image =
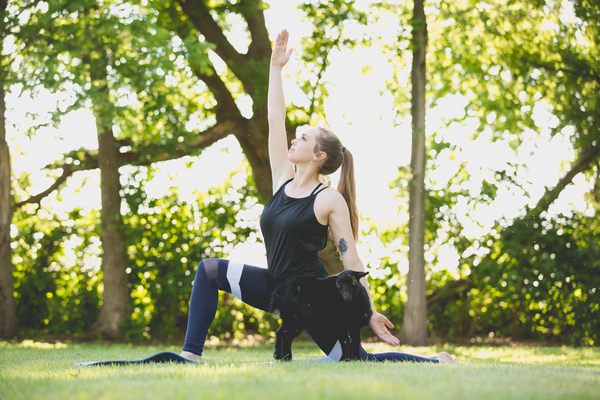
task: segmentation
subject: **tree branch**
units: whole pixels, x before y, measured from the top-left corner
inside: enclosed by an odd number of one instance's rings
[[[229,135],[238,123],[232,119],[218,123],[212,127],[201,133],[192,141],[185,144],[179,144],[174,152],[163,152],[159,153],[145,152],[143,148],[138,148],[138,151],[133,152],[121,153],[118,160],[118,165],[122,166],[126,165],[147,166],[157,162],[175,159],[194,154],[199,150],[207,147],[219,140]],[[51,185],[45,190],[25,200],[15,203],[14,208],[19,208],[26,204],[35,203],[39,204],[42,199],[60,187],[67,179],[77,171],[92,170],[98,168],[98,161],[96,152],[87,151],[79,155],[76,161],[67,163],[60,165],[50,165],[45,168],[61,168],[63,171],[62,175]],[[157,148],[154,146],[147,146],[151,149]]]
[[[56,181],[45,190],[23,201],[14,204],[14,209],[20,208],[26,204],[37,204],[39,205],[42,199],[47,196],[62,185],[74,172],[72,164],[66,164],[62,166],[63,172],[56,180]]]
[[[210,74],[205,73],[199,68],[192,68],[197,77],[205,83],[215,98],[219,107],[216,109],[217,119],[238,118],[242,118],[240,111],[231,93],[212,65],[210,67],[212,73]]]
[[[220,107],[217,110],[217,116],[218,120],[222,120],[230,118],[241,118],[241,114],[231,93],[217,73],[211,62],[210,65],[210,73],[206,72],[204,67],[199,65],[188,58],[192,71],[197,77],[205,83],[215,98]],[[194,33],[190,24],[182,20],[180,12],[172,2],[165,10],[172,24],[169,28],[174,30],[183,43],[187,43],[185,39]],[[223,107],[226,112],[220,112]]]
[[[331,51],[331,49],[339,47],[343,32],[342,25],[339,28],[339,33],[337,37],[330,48],[328,48],[325,52],[320,54],[323,60],[319,69],[315,83],[312,88],[311,98],[310,103],[308,114],[309,119],[311,118],[314,111],[315,104],[316,90],[320,83],[323,74],[328,66],[328,57]]]
[[[524,218],[536,217],[548,208],[558,197],[564,188],[571,183],[572,179],[579,173],[584,171],[596,160],[600,157],[600,146],[594,146],[596,147],[591,147],[582,153],[578,160],[574,162],[570,169],[559,181],[553,188],[545,192],[534,208],[527,212]]]
[[[220,122],[200,134],[191,142],[184,144],[179,144],[175,151],[169,152],[153,153],[147,153],[142,151],[122,153],[119,159],[119,166],[126,165],[146,166],[156,162],[164,161],[181,158],[182,156],[192,155],[199,150],[207,147],[219,140],[231,134],[233,129],[238,125],[238,121],[229,120],[228,121]],[[155,148],[155,145],[150,148]]]
[[[261,2],[256,0],[240,0],[237,9],[246,21],[251,35],[252,40],[248,52],[248,56],[252,59],[258,60],[262,59],[269,58],[271,53],[271,44],[266,26],[266,24],[263,11],[261,7]]]
[[[238,53],[225,36],[222,30],[214,20],[211,15],[203,0],[178,0],[182,9],[186,14],[193,25],[209,42],[213,43],[216,47],[215,51],[226,63],[233,72],[239,77],[241,71],[246,64],[246,61],[242,54]]]

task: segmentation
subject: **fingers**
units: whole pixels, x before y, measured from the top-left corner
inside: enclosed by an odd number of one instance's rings
[[[394,328],[394,324],[385,316],[386,315],[380,314],[381,318],[383,321],[384,325],[388,328],[392,329]]]
[[[384,316],[385,320],[385,324],[389,329],[393,329],[394,328],[394,324],[385,317]]]
[[[397,345],[400,343],[398,338],[397,338],[389,333],[385,336],[384,341],[391,345]]]
[[[280,31],[277,37],[276,44],[282,46],[286,46],[289,36],[288,30],[284,29]]]
[[[382,331],[384,331],[379,335],[378,335],[382,340],[389,344],[393,345],[397,345],[400,343],[399,339],[394,336],[384,327],[382,327]],[[390,323],[392,322],[386,321],[389,322],[393,328],[393,324]]]
[[[383,341],[389,344],[394,346],[399,344],[399,340],[394,336],[389,333],[384,334],[378,336]]]

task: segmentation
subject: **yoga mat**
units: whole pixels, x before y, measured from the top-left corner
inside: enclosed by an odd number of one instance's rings
[[[160,352],[146,358],[137,360],[115,360],[97,361],[93,361],[75,362],[76,365],[85,367],[92,366],[109,366],[122,365],[143,364],[174,363],[185,363],[194,364],[194,363],[182,357],[178,354],[171,352]]]

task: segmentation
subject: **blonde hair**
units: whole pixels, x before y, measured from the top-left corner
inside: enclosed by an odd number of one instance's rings
[[[350,215],[350,220],[354,239],[358,240],[358,213],[356,205],[355,183],[353,157],[350,151],[344,147],[335,133],[328,126],[318,125],[319,133],[316,137],[317,145],[316,143],[315,152],[322,151],[327,154],[325,161],[318,172],[323,175],[329,175],[335,172],[341,165],[341,172],[337,190],[344,198],[348,206]]]

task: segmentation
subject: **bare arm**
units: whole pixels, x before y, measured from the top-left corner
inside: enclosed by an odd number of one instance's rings
[[[345,269],[360,271],[364,271],[365,269],[363,264],[359,257],[351,226],[349,212],[347,204],[341,194],[336,191],[328,191],[328,196],[331,196],[332,207],[328,219],[334,241],[338,250]],[[377,312],[370,295],[367,278],[365,275],[360,281],[367,290],[373,314],[369,325],[375,334],[383,341],[389,344],[394,345],[399,344],[399,340],[390,333],[388,329],[395,327],[384,315]]]
[[[292,49],[287,50],[288,32],[284,30],[279,33],[275,42],[271,57],[271,61],[269,75],[268,100],[268,118],[269,130],[268,147],[273,185],[273,192],[275,192],[284,179],[288,179],[292,177],[294,172],[293,165],[287,158],[288,147],[285,126],[285,104],[282,85],[282,68],[288,61],[291,55]]]

